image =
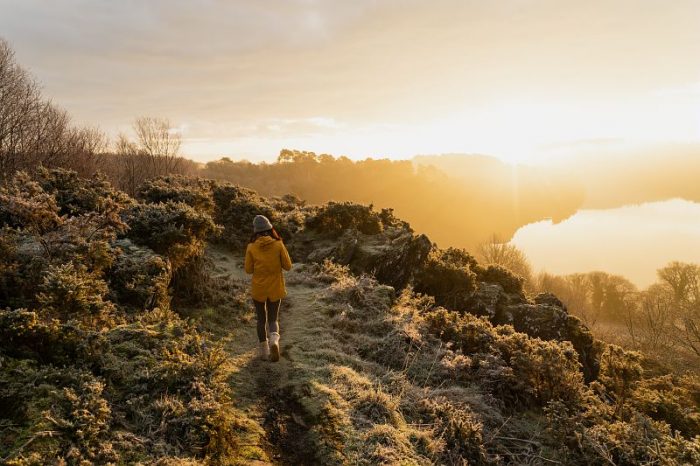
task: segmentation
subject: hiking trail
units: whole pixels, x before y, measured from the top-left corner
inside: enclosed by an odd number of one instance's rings
[[[229,331],[222,339],[230,358],[226,368],[233,403],[238,410],[254,423],[250,431],[254,432],[245,442],[242,452],[246,458],[245,464],[269,464],[296,465],[309,464],[313,457],[312,447],[308,438],[309,428],[304,419],[302,408],[289,394],[299,361],[295,361],[295,353],[313,350],[312,345],[321,332],[319,321],[326,318],[322,311],[323,306],[317,299],[319,289],[304,285],[287,283],[287,297],[283,299],[280,311],[280,358],[278,362],[263,361],[257,357],[258,342],[256,331],[256,321],[252,302],[246,303],[246,315],[232,320]],[[250,278],[243,269],[243,256],[233,254],[225,248],[210,246],[207,251],[215,266],[215,276],[229,276],[235,280],[248,285]]]

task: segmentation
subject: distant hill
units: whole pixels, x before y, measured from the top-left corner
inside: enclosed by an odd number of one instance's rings
[[[538,182],[563,190],[565,200],[574,192],[580,208],[591,209],[604,209],[678,198],[700,203],[700,144],[661,145],[632,148],[619,147],[611,142],[594,146],[570,147],[570,153],[552,161],[549,165],[518,165],[516,170],[520,196],[527,197],[529,189]],[[416,165],[436,167],[453,177],[468,183],[482,181],[482,189],[507,189],[513,178],[508,176],[513,170],[511,166],[494,157],[476,154],[445,154],[441,155],[418,155],[413,160]]]
[[[350,201],[373,205],[379,208],[390,208],[420,231],[427,232],[439,245],[472,248],[493,235],[507,242],[522,225],[546,219],[560,221],[575,213],[583,201],[581,189],[569,181],[556,178],[536,168],[519,166],[514,168],[492,157],[478,156],[460,157],[448,156],[419,158],[414,161],[373,160],[353,161],[346,158],[308,152],[283,150],[277,162],[270,164],[262,163],[236,162],[226,159],[208,163],[201,173],[208,178],[228,181],[250,187],[267,196],[279,196],[291,193],[311,203],[319,204],[330,201]]]

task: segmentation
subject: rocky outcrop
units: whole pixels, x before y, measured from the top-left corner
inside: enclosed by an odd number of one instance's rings
[[[543,340],[570,341],[578,354],[584,376],[589,382],[597,377],[601,349],[589,330],[578,318],[570,315],[561,301],[553,294],[541,294],[530,300],[524,292],[521,278],[498,266],[482,266],[466,251],[452,248],[439,250],[425,235],[415,235],[409,227],[394,223],[378,233],[368,234],[349,227],[337,238],[325,238],[316,234],[301,235],[296,238],[300,250],[315,248],[305,255],[307,262],[321,262],[327,259],[349,267],[354,274],[372,274],[379,282],[400,290],[410,285],[418,292],[433,296],[436,304],[457,312],[485,316],[495,325],[512,325],[515,330]]]
[[[353,273],[365,273],[373,275],[380,282],[398,289],[406,287],[411,281],[414,273],[425,261],[433,245],[425,235],[416,236],[407,231],[395,230],[388,230],[380,235],[366,235],[354,229],[350,229],[345,231],[335,244],[317,249],[307,256],[307,262],[321,262],[328,259],[343,265],[348,265]]]
[[[501,286],[496,284],[482,283],[473,297],[473,307],[468,311],[480,315],[486,315],[493,324],[502,325],[512,325],[516,331],[546,340],[570,341],[579,355],[579,360],[582,365],[584,376],[589,382],[597,377],[599,370],[599,357],[600,349],[589,329],[576,317],[569,314],[566,308],[556,296],[549,294],[542,294],[530,301],[520,295],[504,292]]]

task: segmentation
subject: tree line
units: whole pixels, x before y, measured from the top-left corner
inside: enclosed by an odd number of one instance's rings
[[[148,117],[136,118],[133,127],[135,140],[121,134],[115,143],[111,143],[104,132],[95,127],[86,127],[74,124],[67,112],[42,95],[40,85],[29,72],[17,63],[14,53],[8,42],[0,38],[0,183],[6,182],[18,171],[33,173],[40,167],[51,168],[59,167],[73,170],[83,177],[89,177],[101,171],[118,188],[132,195],[146,179],[170,173],[193,173],[197,164],[180,156],[181,137],[167,119]]]

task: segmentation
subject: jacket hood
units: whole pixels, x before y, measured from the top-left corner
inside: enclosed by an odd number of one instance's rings
[[[260,247],[264,249],[268,247],[272,244],[278,241],[269,236],[262,236],[257,239],[256,238],[255,244],[259,245]]]

